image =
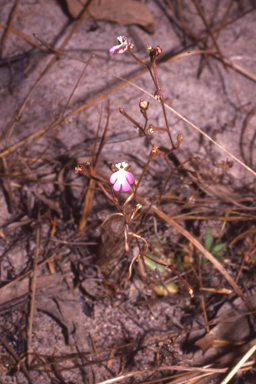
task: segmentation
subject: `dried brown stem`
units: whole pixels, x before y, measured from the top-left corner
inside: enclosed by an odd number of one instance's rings
[[[87,222],[91,209],[93,201],[94,192],[95,184],[95,180],[91,179],[89,183],[88,189],[86,190],[85,197],[84,207],[82,215],[79,224],[79,231],[83,231],[85,229]],[[95,172],[97,167],[98,162],[105,143],[107,132],[108,130],[110,113],[109,108],[109,101],[108,103],[108,110],[107,119],[103,135],[101,141],[100,146],[97,153],[96,158],[94,161],[93,168],[93,172]],[[110,196],[101,183],[98,182],[98,184],[102,190],[102,187],[104,192],[108,196]],[[95,154],[96,146],[96,142],[98,141],[95,141],[94,152]],[[110,200],[114,202],[112,198]]]
[[[222,29],[223,29],[227,19],[229,13],[231,9],[232,5],[234,1],[235,0],[230,0],[230,1],[227,8],[223,18],[220,26],[215,33],[216,33],[216,37],[214,38],[217,40],[220,34]],[[205,66],[209,60],[209,56],[206,56],[204,59],[204,60],[199,69],[198,73],[200,76],[200,74]],[[213,48],[214,44],[214,42],[213,42],[209,49],[211,50]]]
[[[207,20],[201,7],[198,3],[197,0],[193,0],[194,3],[197,10],[205,25],[208,32],[211,37],[222,62],[225,69],[227,72],[227,67],[225,62],[224,60],[224,56],[223,56],[219,47],[217,43],[213,33]]]
[[[2,57],[5,46],[11,29],[11,25],[12,25],[17,12],[18,8],[20,4],[20,0],[16,0],[16,2],[12,9],[9,19],[9,22],[7,27],[4,33],[3,34],[0,45],[0,58]]]
[[[27,339],[27,362],[28,366],[30,366],[32,358],[31,354],[32,352],[32,332],[33,322],[34,310],[35,298],[36,286],[37,270],[39,253],[40,245],[40,214],[38,214],[38,219],[36,235],[36,245],[35,256],[34,265],[33,276],[31,286],[31,292],[30,311],[29,322],[28,326]]]

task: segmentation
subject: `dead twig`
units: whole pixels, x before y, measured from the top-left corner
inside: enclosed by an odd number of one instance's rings
[[[44,53],[48,53],[48,50],[47,50],[40,45],[38,44],[33,40],[28,37],[28,36],[14,28],[9,25],[7,25],[0,23],[0,28],[2,28],[8,30],[8,31],[13,33],[22,38],[34,47],[35,47],[44,52]],[[19,0],[18,1],[19,3]]]
[[[85,199],[83,212],[79,223],[79,231],[83,231],[86,226],[87,222],[90,212],[93,201],[94,192],[95,188],[95,181],[94,179],[90,179],[88,188],[85,194]],[[96,158],[95,157],[96,146],[97,140],[95,140],[95,142],[93,154],[93,168],[95,173],[96,171],[97,165],[106,140],[107,131],[108,131],[110,113],[109,106],[109,102],[108,100],[107,113],[107,119],[103,134],[101,140],[100,146],[97,153]],[[97,133],[97,135],[100,127],[100,124],[99,124]]]
[[[31,292],[30,311],[29,322],[28,326],[27,339],[27,362],[28,366],[30,366],[32,358],[32,350],[31,346],[32,342],[32,329],[33,323],[34,309],[35,299],[37,271],[39,253],[40,239],[40,214],[38,214],[38,219],[36,235],[36,248],[35,253],[34,268],[33,272],[34,272],[31,285]]]
[[[231,9],[232,5],[234,1],[235,0],[230,0],[230,1],[227,8],[223,18],[220,26],[216,32],[216,36],[215,39],[217,40],[221,32],[221,31],[224,27],[229,13]],[[198,76],[200,76],[200,74],[207,63],[209,59],[209,56],[207,56],[202,63],[198,71]],[[210,48],[211,49],[213,48],[214,44],[214,42],[213,42]]]
[[[11,26],[13,22],[17,12],[20,2],[20,0],[16,0],[16,2],[12,9],[11,13],[9,17],[9,22],[7,27],[4,33],[3,34],[1,41],[0,48],[0,58],[2,57],[5,46],[10,32]]]
[[[207,30],[213,41],[214,46],[215,46],[218,53],[225,69],[227,72],[227,67],[225,62],[224,60],[224,56],[223,56],[215,38],[213,33],[207,20],[201,7],[198,3],[197,0],[193,0],[193,2],[202,20],[205,25]]]

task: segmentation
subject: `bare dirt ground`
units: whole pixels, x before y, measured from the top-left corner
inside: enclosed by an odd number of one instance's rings
[[[196,0],[101,1],[55,0],[0,0],[0,97],[1,146],[0,152],[0,383],[68,384],[75,383],[223,383],[229,372],[248,353],[247,359],[225,383],[255,383],[256,231],[256,88],[255,1],[243,0],[202,1]],[[109,180],[112,173],[108,165],[121,162],[129,164],[135,180],[129,192],[114,192]],[[165,105],[154,98],[156,87],[146,65],[154,72],[148,46],[164,50],[156,59],[158,76]],[[108,52],[120,36],[125,36],[134,44],[134,50],[119,55]],[[139,103],[142,98],[150,103],[145,116],[140,111]],[[150,136],[147,130],[151,123],[156,131]],[[183,134],[183,140],[177,149],[178,134]],[[84,166],[86,176],[79,172],[78,164]]]

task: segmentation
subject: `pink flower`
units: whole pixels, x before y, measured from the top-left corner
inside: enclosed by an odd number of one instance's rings
[[[120,36],[116,38],[118,39],[119,45],[114,46],[108,51],[111,53],[121,54],[125,52],[129,49],[134,49],[133,43],[131,42],[129,43],[127,38],[124,36]]]
[[[121,163],[115,164],[115,166],[118,170],[118,171],[113,173],[110,178],[110,181],[113,185],[113,189],[116,191],[120,191],[121,187],[126,192],[130,190],[130,186],[134,181],[134,177],[132,173],[124,169],[129,166],[128,165],[128,164],[124,162]]]

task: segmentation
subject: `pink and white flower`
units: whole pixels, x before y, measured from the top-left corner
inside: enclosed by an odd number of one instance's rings
[[[127,51],[129,50],[127,49],[134,49],[133,43],[132,42],[128,42],[128,39],[124,36],[120,36],[116,38],[118,39],[119,45],[113,46],[109,51],[110,53],[121,54]]]
[[[126,192],[130,190],[130,184],[134,183],[134,178],[133,174],[125,169],[126,168],[128,167],[128,164],[124,162],[120,163],[114,165],[118,170],[111,175],[110,180],[110,181],[113,185],[113,189],[116,191],[120,191],[121,187]]]

